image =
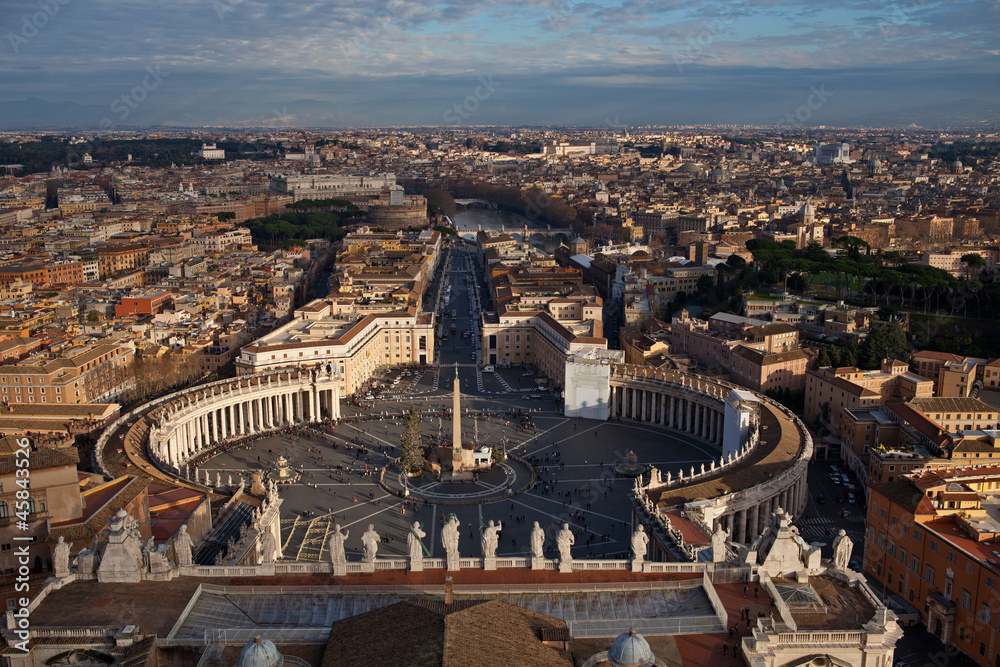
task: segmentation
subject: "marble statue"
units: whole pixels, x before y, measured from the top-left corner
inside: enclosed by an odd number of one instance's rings
[[[261,562],[264,564],[270,564],[275,562],[277,551],[276,543],[274,535],[272,531],[266,528],[261,540]]]
[[[561,563],[568,563],[572,561],[571,548],[575,542],[575,537],[569,527],[568,523],[564,523],[562,528],[558,534],[556,539]]]
[[[375,530],[373,524],[369,524],[368,528],[362,536],[363,554],[363,560],[370,563],[374,562],[378,549],[378,545],[380,541],[380,536]]]
[[[490,520],[487,527],[482,532],[481,543],[483,558],[495,558],[495,554],[498,547],[499,533],[502,528],[502,523],[496,523],[492,520]]]
[[[719,563],[727,561],[727,544],[729,535],[724,529],[720,520],[717,525],[716,529],[711,536],[711,543],[713,562]]]
[[[459,557],[459,520],[453,514],[445,524],[442,530],[441,540],[446,553],[446,557],[448,569],[458,569]]]
[[[186,525],[183,525],[179,528],[178,533],[174,539],[174,543],[176,554],[176,558],[178,566],[190,566],[192,563],[192,552],[194,545],[192,539],[188,533]]]
[[[633,556],[633,560],[641,563],[644,560],[648,550],[648,543],[649,539],[647,534],[645,533],[644,526],[640,524],[634,533],[631,539],[631,545]]]
[[[53,554],[53,565],[54,573],[57,578],[61,578],[70,575],[70,553],[73,543],[66,544],[64,536],[59,536]]]
[[[840,529],[839,533],[833,544],[833,557],[834,567],[838,570],[847,570],[849,561],[853,550],[853,542],[846,534],[845,529]]]
[[[335,575],[338,565],[346,565],[346,550],[345,545],[346,541],[349,536],[349,531],[343,532],[339,524],[335,524],[333,533],[328,543],[329,552],[332,564],[334,565]]]
[[[407,536],[407,544],[409,556],[411,563],[411,569],[418,570],[422,569],[422,563],[424,555],[424,547],[420,539],[426,536],[426,532],[421,528],[421,524],[416,520],[412,525]]]
[[[545,536],[544,531],[536,520],[531,533],[531,548],[533,557],[539,559],[543,558],[543,551]]]

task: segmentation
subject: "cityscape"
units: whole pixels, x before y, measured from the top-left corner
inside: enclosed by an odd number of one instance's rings
[[[1,10],[4,86],[0,134],[0,581],[6,602],[0,662],[11,667],[300,667],[465,665],[593,667],[895,667],[1000,666],[1000,110],[996,3],[915,1],[898,5],[596,2],[262,3],[255,0],[119,4],[16,0]]]

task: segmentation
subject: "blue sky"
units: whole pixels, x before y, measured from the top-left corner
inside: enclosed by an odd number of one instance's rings
[[[797,112],[804,125],[874,122],[881,118],[947,117],[949,105],[967,114],[997,118],[1000,79],[1000,2],[990,1],[852,0],[801,3],[766,0],[756,2],[505,0],[418,2],[408,0],[294,1],[276,0],[4,0],[0,5],[0,125],[9,126],[40,118],[70,116],[80,123],[204,125],[209,124],[379,125],[384,124],[572,124],[773,123]],[[830,92],[820,104],[809,100],[811,86]]]

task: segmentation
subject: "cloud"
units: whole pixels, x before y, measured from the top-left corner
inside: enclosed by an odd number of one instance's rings
[[[0,93],[6,100],[42,99],[108,106],[140,81],[147,66],[160,66],[171,76],[132,117],[247,120],[240,106],[267,99],[263,119],[282,101],[313,99],[353,106],[334,117],[423,118],[430,122],[441,114],[437,111],[480,75],[493,73],[517,84],[497,92],[477,115],[503,112],[519,119],[535,114],[581,118],[587,114],[566,101],[594,106],[593,94],[621,96],[623,105],[646,107],[642,117],[662,116],[647,108],[657,102],[675,108],[675,100],[656,100],[663,91],[724,90],[753,98],[801,90],[798,72],[809,71],[812,81],[836,79],[845,71],[856,72],[840,90],[899,90],[916,104],[940,82],[955,96],[995,97],[996,55],[1000,50],[998,2],[944,2],[937,0],[834,0],[823,4],[766,0],[752,2],[657,0],[435,0],[171,0],[55,0],[60,10],[15,50],[0,39],[0,73],[7,84]],[[16,35],[40,8],[36,0],[8,0],[0,4],[0,32]],[[538,92],[540,99],[518,97],[520,91]],[[742,71],[744,79],[734,81],[728,73]]]

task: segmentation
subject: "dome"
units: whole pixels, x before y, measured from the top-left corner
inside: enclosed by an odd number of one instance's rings
[[[804,215],[815,215],[815,209],[810,203],[806,202],[800,209],[800,213]]]
[[[869,166],[876,168],[881,166],[881,162],[878,158],[872,157],[869,162]]]
[[[283,658],[276,648],[273,642],[258,635],[251,642],[247,643],[241,652],[240,657],[235,667],[278,667],[283,664]]]
[[[645,639],[640,635],[631,630],[629,632],[621,635],[616,639],[612,647],[607,654],[608,661],[616,667],[649,667],[655,664],[655,657]]]

